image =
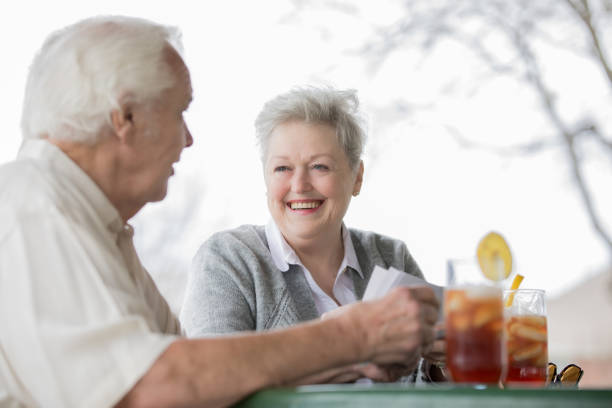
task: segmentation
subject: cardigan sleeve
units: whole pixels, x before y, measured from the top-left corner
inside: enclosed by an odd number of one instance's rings
[[[254,305],[248,300],[244,292],[253,292],[252,281],[248,279],[248,274],[242,273],[249,268],[242,264],[239,254],[245,248],[232,248],[232,237],[228,235],[216,234],[201,246],[193,260],[189,272],[187,285],[183,304],[180,315],[180,320],[188,337],[201,337],[256,329]]]
[[[401,252],[403,253],[403,257],[404,271],[410,274],[418,277],[424,279],[423,274],[416,262],[410,253],[405,243],[400,241],[401,243]]]

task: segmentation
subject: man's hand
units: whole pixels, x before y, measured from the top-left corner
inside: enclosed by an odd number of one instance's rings
[[[148,371],[117,405],[126,407],[187,406],[218,407],[227,406],[261,388],[302,382],[349,382],[363,376],[392,378],[374,365],[400,364],[408,368],[415,367],[420,357],[432,350],[433,326],[438,314],[438,304],[431,289],[425,287],[397,288],[381,299],[369,302],[359,302],[343,308],[323,321],[312,321],[289,328],[261,333],[246,333],[232,336],[175,341],[164,351]],[[364,365],[358,362],[374,363]]]
[[[370,362],[383,366],[389,364],[400,364],[404,366],[404,371],[409,371],[415,368],[421,356],[429,353],[433,349],[434,334],[433,327],[437,319],[439,306],[432,289],[428,287],[398,287],[384,297],[376,301],[362,302],[349,305],[324,317],[342,319],[347,323],[346,339],[348,344],[352,344],[361,352],[362,360]]]
[[[423,355],[424,358],[433,362],[440,362],[444,363],[446,360],[446,344],[444,330],[445,325],[444,322],[439,322],[434,326],[434,330],[436,334],[436,338],[434,342],[431,350],[427,353]]]
[[[398,364],[377,365],[373,364],[367,364],[362,368],[363,377],[366,377],[376,382],[393,382],[397,381],[402,377],[410,375],[414,372],[419,360],[418,356],[415,363],[410,365]]]
[[[382,366],[370,363],[358,363],[338,368],[326,370],[320,373],[302,378],[298,380],[284,385],[290,386],[294,386],[312,384],[330,384],[351,383],[361,378],[368,378],[376,382],[393,382],[404,376],[411,374],[415,369],[403,365],[393,364]]]
[[[312,384],[330,384],[351,383],[360,378],[373,376],[378,377],[387,376],[376,365],[367,363],[359,363],[332,369],[329,369],[319,373],[301,378],[298,380],[284,385],[292,386]]]

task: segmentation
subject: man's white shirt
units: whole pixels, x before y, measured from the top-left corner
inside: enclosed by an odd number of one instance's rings
[[[0,166],[0,402],[50,407],[100,407],[113,405],[144,375],[154,362],[180,332],[179,324],[148,274],[141,265],[132,243],[133,229],[121,220],[118,212],[94,182],[57,147],[43,139],[24,142],[17,160]]]

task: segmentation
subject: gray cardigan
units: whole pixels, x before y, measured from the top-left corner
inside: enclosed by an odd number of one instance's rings
[[[276,267],[269,250],[263,226],[244,225],[235,229],[216,233],[203,244],[193,259],[180,318],[186,333],[189,337],[197,337],[248,330],[266,330],[290,326],[319,316],[302,268],[293,264],[288,271],[282,272]],[[375,233],[349,229],[351,237],[364,278],[362,279],[356,271],[350,269],[357,298],[361,299],[375,265],[387,268],[391,266],[422,278],[421,272],[402,241],[392,239]]]

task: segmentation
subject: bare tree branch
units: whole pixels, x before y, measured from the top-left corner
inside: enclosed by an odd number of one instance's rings
[[[553,125],[557,128],[566,144],[566,149],[570,162],[574,178],[579,190],[584,205],[592,225],[592,226],[601,239],[606,243],[609,253],[612,259],[612,240],[610,234],[605,230],[601,219],[594,206],[592,197],[586,183],[575,147],[576,133],[569,130],[560,116],[552,93],[545,84],[535,56],[523,38],[521,34],[515,31],[513,36],[515,44],[524,57],[524,61],[527,67],[528,78],[535,88],[540,98],[545,111]]]
[[[508,18],[509,11],[505,2],[490,2],[482,3],[475,2],[476,8],[461,9],[463,18],[474,17],[484,20],[489,30],[495,29],[506,33],[517,52],[517,58],[509,63],[502,62],[496,50],[487,48],[487,32],[470,33],[454,27],[445,20],[437,24],[438,29],[430,31],[427,38],[427,43],[430,47],[442,38],[452,39],[466,46],[494,72],[502,74],[517,74],[524,75],[540,99],[544,112],[561,137],[562,143],[558,144],[564,146],[576,185],[590,221],[596,233],[606,245],[612,259],[612,239],[595,208],[592,195],[587,184],[576,148],[577,137],[586,133],[591,134],[600,144],[609,149],[612,143],[602,135],[595,124],[574,128],[565,122],[558,109],[554,93],[546,85],[536,57],[526,40],[536,31],[537,21],[548,16],[545,8],[538,10],[536,6],[532,12],[524,15],[519,12],[514,20]],[[593,20],[588,0],[566,0],[589,32],[595,57],[601,64],[612,86],[612,75]],[[465,147],[484,149],[502,155],[518,155],[533,154],[555,145],[540,139],[522,146],[500,147],[480,145],[465,138],[455,129],[448,128],[458,142]],[[385,54],[393,51],[398,41],[402,42],[409,35],[400,29],[395,36],[395,44],[386,44]],[[402,27],[412,30],[419,28],[410,22]],[[524,71],[517,68],[517,60],[524,67]],[[438,10],[439,17],[446,14]],[[446,13],[452,8],[447,4]]]
[[[591,129],[589,129],[590,133],[605,147],[607,147],[610,151],[612,154],[612,141],[605,138],[604,137],[600,132],[597,127],[593,125]]]
[[[564,148],[577,190],[595,232],[605,244],[612,260],[612,239],[594,205],[593,193],[589,188],[582,166],[579,150],[580,144],[586,137],[590,137],[612,155],[612,140],[605,134],[606,128],[593,118],[583,118],[579,120],[562,115],[555,91],[562,92],[563,88],[553,89],[545,83],[538,52],[542,49],[542,45],[559,45],[564,49],[569,49],[584,57],[586,48],[590,50],[588,55],[604,73],[603,79],[612,87],[612,73],[603,34],[608,16],[612,15],[612,0],[602,0],[597,4],[592,0],[567,0],[563,3],[556,0],[517,0],[510,2],[503,0],[440,0],[433,2],[426,0],[404,0],[404,15],[395,23],[383,29],[378,29],[374,40],[366,44],[357,52],[364,56],[374,71],[394,52],[400,49],[420,47],[424,60],[438,46],[447,41],[456,42],[475,55],[487,74],[512,76],[528,86],[539,99],[543,114],[550,121],[557,135],[555,143],[541,137],[527,144],[505,147],[491,146],[475,143],[462,135],[460,131],[451,127],[446,128],[463,147],[483,149],[504,156],[530,155],[556,146]],[[573,42],[568,40],[571,31],[585,30],[587,39],[582,46],[570,46]],[[479,72],[475,74],[476,84],[482,86],[484,76]],[[571,28],[559,34],[558,26]]]
[[[554,140],[542,138],[529,143],[504,147],[502,147],[495,145],[477,143],[463,135],[463,133],[453,126],[447,125],[445,127],[458,144],[463,148],[470,149],[477,149],[489,152],[497,155],[501,157],[507,157],[512,156],[521,157],[538,154],[545,150],[559,147],[560,143]]]
[[[585,26],[589,34],[592,43],[593,51],[598,59],[608,79],[609,84],[612,88],[612,70],[606,56],[603,51],[599,35],[593,21],[590,7],[589,0],[566,0],[566,2],[577,15],[579,19]]]
[[[574,135],[578,136],[583,134],[592,136],[595,140],[598,143],[604,148],[610,150],[610,153],[612,153],[612,141],[606,139],[601,133],[598,127],[595,122],[588,118],[583,120],[581,124],[580,122],[572,132]]]

